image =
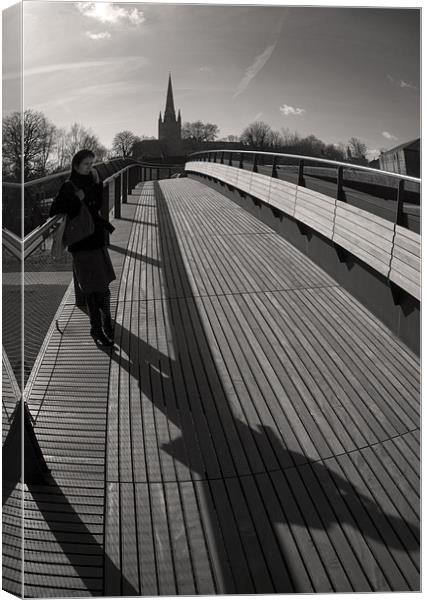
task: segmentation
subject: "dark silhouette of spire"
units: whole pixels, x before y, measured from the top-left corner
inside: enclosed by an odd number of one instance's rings
[[[165,110],[164,121],[172,121],[176,122],[176,117],[174,105],[172,85],[171,74],[169,74],[168,88],[167,93],[166,108]]]
[[[169,73],[168,87],[167,90],[166,106],[163,118],[161,112],[158,123],[159,137],[159,141],[161,141],[166,149],[166,153],[172,156],[178,156],[181,152],[181,114],[178,110],[178,118],[176,115],[174,103],[171,73]]]

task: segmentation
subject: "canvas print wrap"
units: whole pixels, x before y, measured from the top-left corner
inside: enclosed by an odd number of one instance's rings
[[[420,226],[420,8],[383,7],[146,4],[137,2],[62,2],[34,0],[16,3],[3,11],[2,249],[3,273],[3,590],[17,596],[38,598],[420,591],[420,585]]]

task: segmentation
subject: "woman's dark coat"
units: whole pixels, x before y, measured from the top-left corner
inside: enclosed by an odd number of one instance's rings
[[[99,215],[99,210],[101,209],[103,197],[103,182],[95,183],[92,173],[88,175],[83,175],[73,170],[69,179],[75,184],[77,188],[82,189],[84,193],[84,197],[83,201],[88,208],[93,218],[95,227],[93,234],[69,246],[68,249],[71,253],[83,250],[90,250],[102,247],[106,245],[106,231],[112,233],[115,229],[109,222]],[[70,181],[65,181],[62,185],[50,208],[49,216],[53,216],[59,213],[67,214],[71,218],[76,217],[80,209],[80,200],[76,194],[76,190]]]

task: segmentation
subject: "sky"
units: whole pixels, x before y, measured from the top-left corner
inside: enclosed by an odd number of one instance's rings
[[[24,64],[24,107],[40,111],[57,126],[68,128],[76,121],[91,129],[105,146],[110,147],[116,132],[129,129],[137,135],[156,136],[159,110],[164,111],[168,76],[171,71],[176,109],[180,108],[183,121],[207,120],[218,125],[221,137],[240,134],[247,125],[255,120],[265,121],[275,130],[285,129],[305,135],[313,134],[327,143],[347,142],[354,135],[367,144],[372,158],[382,148],[390,148],[420,136],[420,13],[418,9],[324,7],[230,6],[87,2],[48,2],[33,0],[23,2]],[[3,50],[3,114],[16,109],[12,99],[17,70],[6,44]]]

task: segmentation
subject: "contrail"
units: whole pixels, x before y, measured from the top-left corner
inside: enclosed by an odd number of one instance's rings
[[[252,65],[246,69],[245,74],[236,89],[233,95],[233,99],[234,99],[244,92],[247,87],[252,80],[259,72],[263,67],[271,56],[278,42],[283,25],[284,17],[282,16],[273,33],[271,42],[264,51],[260,55],[256,57]]]

